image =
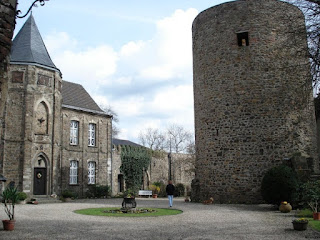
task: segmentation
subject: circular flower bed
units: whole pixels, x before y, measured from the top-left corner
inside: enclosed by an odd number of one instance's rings
[[[119,209],[115,209],[105,210],[104,213],[115,213],[119,214],[124,213],[135,213],[133,214],[149,213],[156,212],[156,210],[154,209],[148,208],[150,209],[144,208],[146,209],[142,208],[137,209],[139,208],[130,209],[132,208],[121,208]]]
[[[176,215],[182,213],[182,211],[177,209],[155,208],[138,208],[134,209],[122,208],[90,208],[88,209],[82,209],[74,211],[76,213],[86,215],[104,216],[115,217],[152,217],[170,215]]]

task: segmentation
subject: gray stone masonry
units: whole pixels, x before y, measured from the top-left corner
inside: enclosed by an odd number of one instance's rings
[[[111,146],[110,142],[111,136],[111,117],[104,115],[96,115],[85,112],[77,111],[63,107],[62,112],[62,159],[63,159],[61,168],[62,180],[62,190],[68,189],[77,194],[78,196],[83,197],[88,189],[88,163],[91,161],[95,162],[96,171],[95,182],[99,185],[111,185],[110,178],[108,171],[111,167],[107,160],[111,158]],[[70,145],[70,122],[71,120],[79,121],[79,143],[76,145]],[[69,180],[70,164],[71,160],[76,160],[78,163],[78,184],[70,184]],[[95,146],[88,146],[88,135],[89,123],[92,123],[96,125],[96,142]]]
[[[15,16],[17,1],[15,0],[2,0],[0,3],[0,174],[2,173],[3,165],[3,149],[4,125],[4,115],[8,90],[8,74],[7,74],[9,63],[9,55],[11,48],[11,41],[13,34],[15,26]]]
[[[208,9],[200,13],[193,22],[193,46],[194,92],[196,148],[196,176],[193,192],[193,200],[203,200],[212,197],[219,202],[253,203],[261,201],[260,187],[263,176],[269,168],[281,164],[284,159],[299,154],[306,159],[312,159],[313,172],[317,172],[319,168],[316,146],[316,128],[309,67],[304,17],[299,9],[290,4],[274,0],[247,0],[226,3]]]

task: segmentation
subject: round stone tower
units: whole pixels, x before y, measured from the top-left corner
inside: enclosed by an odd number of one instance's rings
[[[268,169],[285,162],[310,172],[318,172],[318,163],[316,145],[316,128],[307,50],[307,44],[304,17],[301,11],[293,5],[275,0],[245,0],[226,3],[208,9],[200,13],[193,22],[193,44],[194,90],[196,146],[197,157],[196,164],[196,178],[193,182],[193,200],[203,200],[212,197],[219,202],[261,202],[260,186],[262,178]]]

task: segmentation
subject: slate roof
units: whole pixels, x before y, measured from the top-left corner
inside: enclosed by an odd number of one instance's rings
[[[47,50],[36,24],[32,14],[31,14],[12,42],[12,44],[10,60],[12,64],[20,64],[35,65],[47,68],[60,72],[60,71],[55,65],[52,61]]]
[[[113,143],[113,144],[118,146],[119,145],[125,145],[134,146],[138,146],[142,147],[144,146],[135,143],[128,140],[124,140],[115,138],[114,137],[112,141]]]
[[[12,42],[11,54],[11,58],[10,60],[11,64],[21,64],[41,66],[42,67],[57,71],[61,74],[60,70],[58,69],[52,61],[49,54],[43,41],[32,14],[31,14]],[[100,108],[87,92],[81,85],[65,81],[62,81],[62,105],[63,107],[81,111],[84,111],[96,114],[101,114],[110,116],[102,110]]]
[[[66,81],[62,81],[62,106],[67,108],[94,113],[106,115],[109,115],[103,111],[96,103],[91,97],[88,92],[84,89],[82,85]]]

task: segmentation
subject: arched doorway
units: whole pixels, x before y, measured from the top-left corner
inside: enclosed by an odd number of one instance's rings
[[[118,192],[123,192],[124,190],[124,179],[122,174],[119,174],[118,177]]]
[[[45,157],[43,155],[39,155],[36,160],[36,161],[34,169],[34,179],[33,194],[36,195],[46,195],[47,193],[47,166]]]

